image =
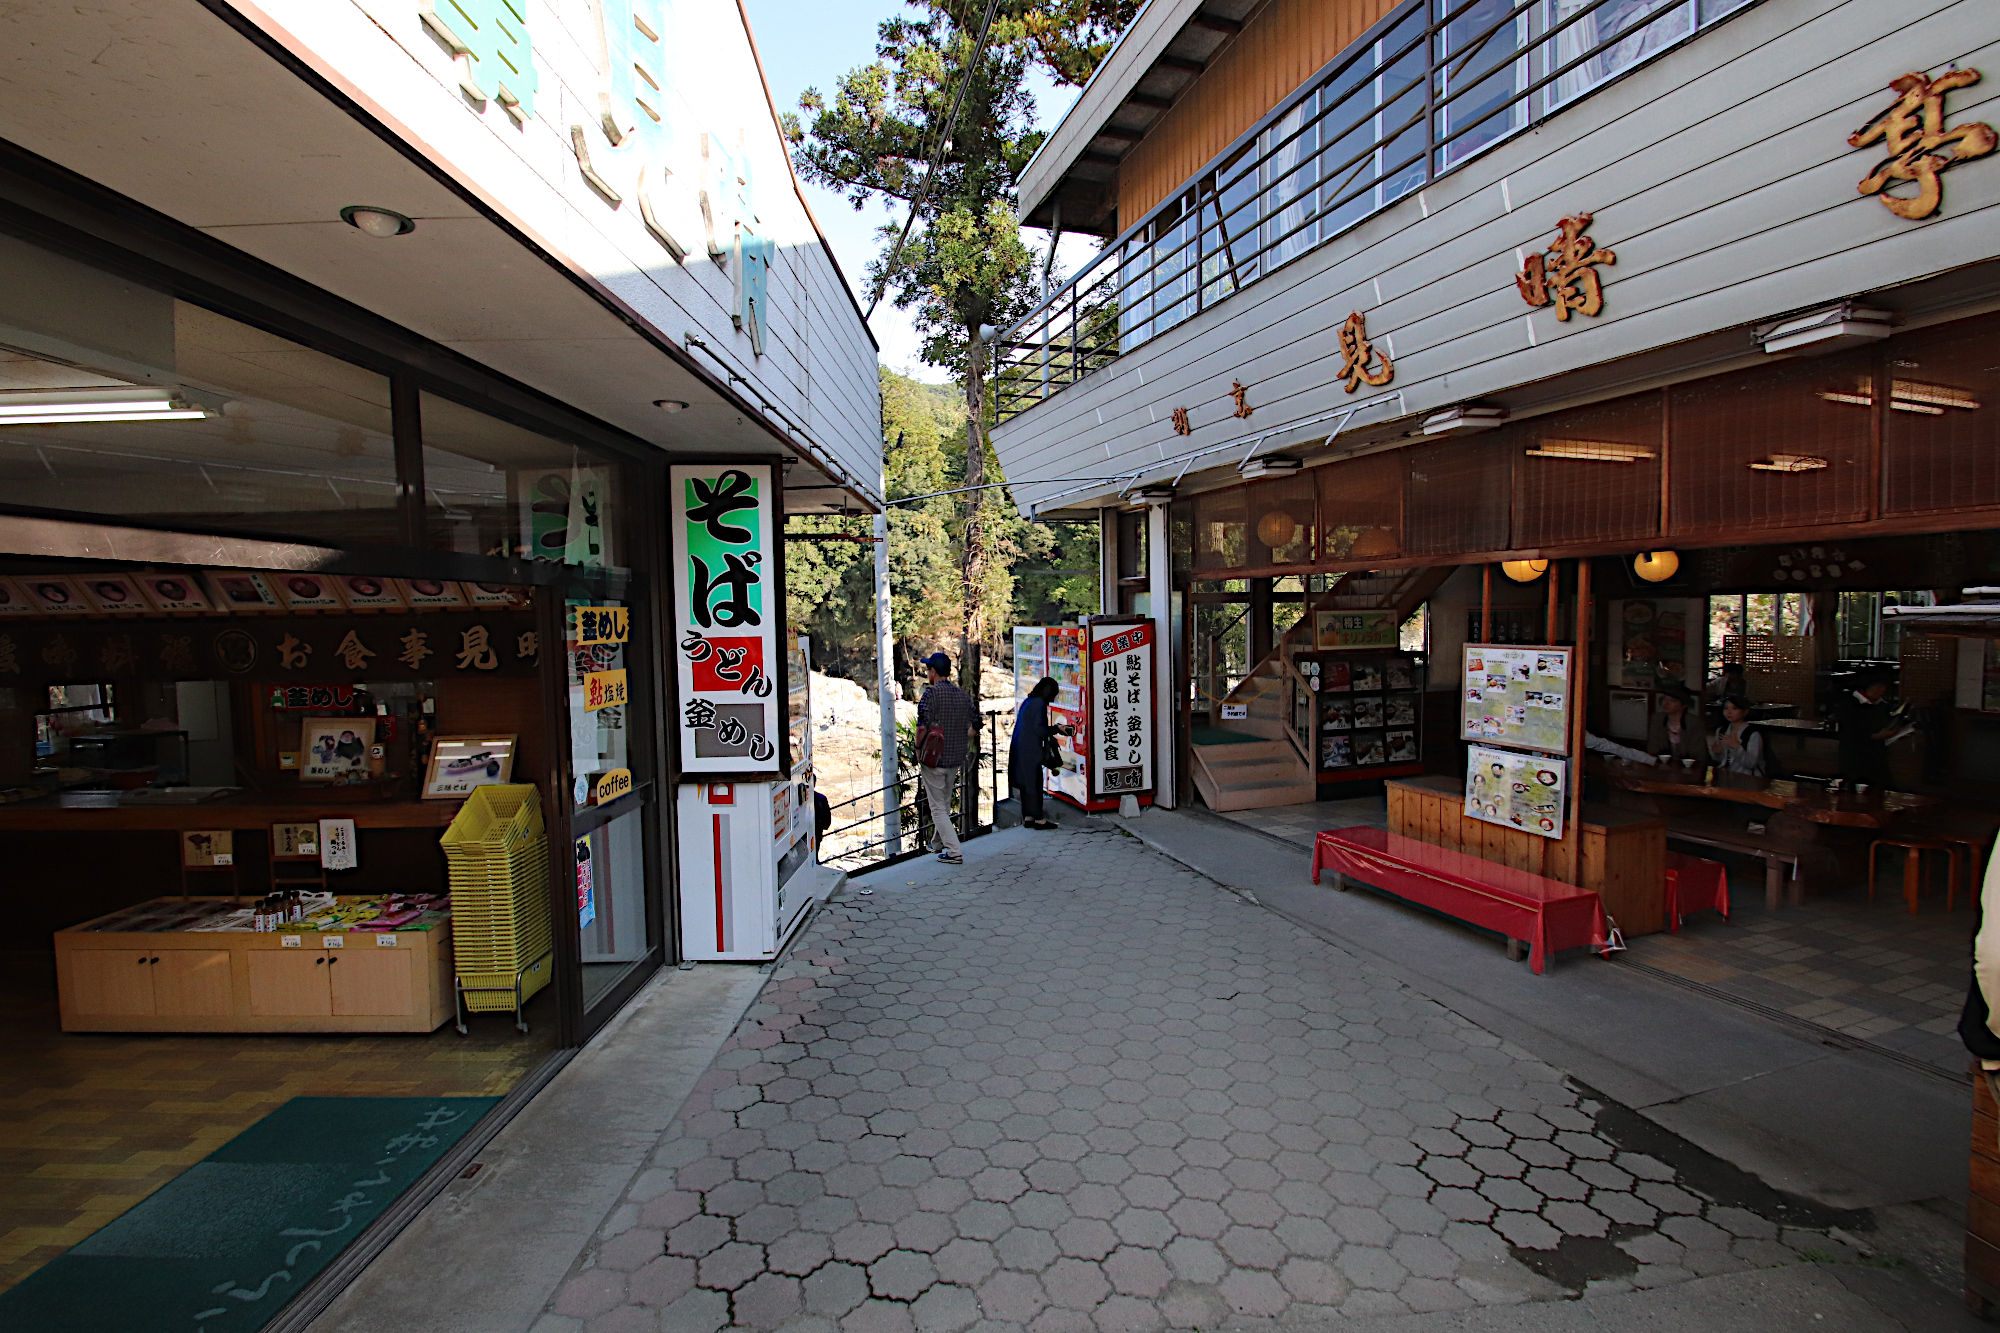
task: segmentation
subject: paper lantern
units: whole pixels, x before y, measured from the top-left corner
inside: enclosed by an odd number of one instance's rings
[[[1513,560],[1501,562],[1501,570],[1508,578],[1518,583],[1532,582],[1547,572],[1549,565],[1548,560]]]
[[[1639,553],[1633,558],[1634,571],[1641,580],[1657,583],[1670,579],[1678,572],[1679,562],[1678,554],[1670,550]]]
[[[1282,509],[1274,509],[1264,514],[1257,522],[1257,536],[1266,547],[1275,550],[1288,546],[1294,539],[1298,531],[1298,523],[1289,512]]]

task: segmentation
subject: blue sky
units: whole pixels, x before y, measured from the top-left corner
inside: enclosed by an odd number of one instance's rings
[[[840,74],[875,59],[876,30],[881,20],[905,8],[900,0],[744,0],[765,73],[780,112],[797,110],[799,95],[810,86],[830,94]],[[842,197],[802,180],[809,203],[865,309],[868,299],[864,269],[883,246],[874,233],[887,220],[900,224],[904,215],[871,203],[858,213]],[[946,374],[920,360],[919,339],[906,315],[885,298],[870,321],[885,365],[928,381],[941,382]],[[1041,126],[1050,128],[1072,104],[1075,93],[1037,78],[1034,91]],[[1043,232],[1028,232],[1030,244],[1046,244]]]

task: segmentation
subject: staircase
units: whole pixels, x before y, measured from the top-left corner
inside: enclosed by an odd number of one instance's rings
[[[1247,717],[1196,729],[1192,749],[1194,783],[1205,804],[1217,812],[1307,803],[1317,797],[1317,783],[1310,757],[1302,753],[1286,719],[1295,650],[1309,647],[1317,610],[1393,610],[1399,623],[1435,592],[1450,568],[1345,574],[1317,597],[1309,599],[1298,622],[1281,636],[1271,652],[1227,694],[1223,703],[1246,706]]]

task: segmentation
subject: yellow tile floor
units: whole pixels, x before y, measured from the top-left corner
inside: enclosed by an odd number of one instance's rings
[[[449,1024],[431,1035],[325,1036],[64,1034],[58,1025],[52,957],[11,953],[0,960],[0,1170],[0,1291],[13,1286],[293,1096],[502,1096],[554,1050],[554,992],[546,989],[529,1007],[530,1035],[518,1034],[508,1015],[478,1015],[464,1038]]]

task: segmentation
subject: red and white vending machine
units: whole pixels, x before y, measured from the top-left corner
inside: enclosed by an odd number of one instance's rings
[[[1049,708],[1050,722],[1075,726],[1075,735],[1059,739],[1064,767],[1046,777],[1047,791],[1077,807],[1092,812],[1116,809],[1125,795],[1150,805],[1155,784],[1153,758],[1157,648],[1156,622],[1147,617],[1103,616],[1089,618],[1080,626],[1018,627],[1014,628],[1016,703],[1045,675],[1057,680],[1060,692]]]

